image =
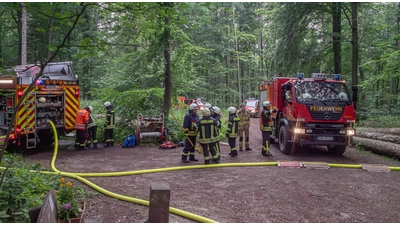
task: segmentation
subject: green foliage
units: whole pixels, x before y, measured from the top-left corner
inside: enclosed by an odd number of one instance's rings
[[[19,155],[6,154],[2,163],[1,166],[9,166],[12,162],[12,168],[8,169],[0,189],[0,222],[13,223],[25,223],[30,221],[28,213],[29,209],[35,206],[41,205],[47,192],[52,188],[57,188],[59,176],[37,173],[40,169],[40,165],[31,163]],[[37,172],[31,172],[28,170],[36,170]],[[3,176],[4,170],[1,173]]]

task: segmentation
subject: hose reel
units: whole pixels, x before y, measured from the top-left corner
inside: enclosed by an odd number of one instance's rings
[[[144,115],[140,113],[139,112],[137,120],[135,138],[136,136],[136,144],[138,145],[146,140],[154,141],[154,140],[158,142],[159,143],[163,143],[167,138],[167,131],[165,130],[164,121],[164,114],[162,113],[157,116],[149,115]]]

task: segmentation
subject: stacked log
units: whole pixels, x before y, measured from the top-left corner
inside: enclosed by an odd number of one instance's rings
[[[400,128],[357,128],[356,131],[357,132],[355,137],[353,137],[354,144],[359,144],[366,150],[368,150],[374,153],[388,156],[393,157],[400,159]]]

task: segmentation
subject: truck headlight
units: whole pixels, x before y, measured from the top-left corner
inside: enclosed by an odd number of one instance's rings
[[[347,131],[347,136],[354,136],[355,134],[355,130],[354,129],[350,129],[348,130]]]
[[[295,134],[304,134],[305,133],[305,129],[297,128],[295,128],[294,131]]]

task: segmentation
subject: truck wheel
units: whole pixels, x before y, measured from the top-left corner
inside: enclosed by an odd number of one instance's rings
[[[279,133],[279,138],[278,136],[279,144],[279,148],[281,152],[287,155],[291,154],[292,143],[289,143],[290,136],[289,131],[289,127],[284,125],[285,126],[281,126]]]
[[[344,153],[346,149],[346,145],[341,145],[337,146],[333,145],[329,145],[328,147],[327,145],[328,151],[329,153],[334,154],[339,156],[344,154]]]

